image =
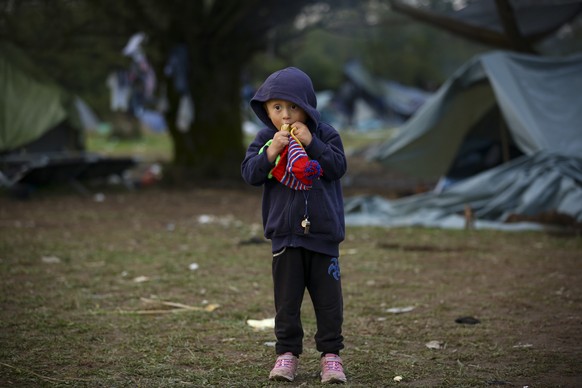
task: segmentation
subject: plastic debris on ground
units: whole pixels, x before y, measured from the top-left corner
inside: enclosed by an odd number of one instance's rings
[[[416,308],[413,306],[407,306],[403,307],[395,307],[386,309],[386,312],[389,313],[398,314],[410,312],[414,310]]]
[[[154,163],[147,167],[139,179],[138,184],[142,186],[150,186],[162,180],[163,176],[163,169],[161,165],[157,163]]]
[[[204,214],[197,216],[197,222],[202,225],[217,224],[226,227],[233,225],[238,226],[242,225],[242,221],[238,220],[237,221],[233,215],[227,215],[219,217],[213,215]]]
[[[43,263],[52,264],[56,264],[61,262],[60,258],[59,258],[55,256],[43,256],[41,259]]]
[[[528,348],[533,347],[533,344],[532,344],[526,343],[528,344],[522,344],[514,345],[513,348]]]
[[[444,348],[444,342],[436,340],[433,340],[426,343],[425,346],[430,349],[440,349]]]
[[[257,330],[273,329],[275,326],[275,319],[274,317],[272,318],[268,318],[260,320],[250,319],[246,321],[247,324]]]

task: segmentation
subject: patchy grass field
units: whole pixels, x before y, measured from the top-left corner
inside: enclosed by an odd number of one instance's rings
[[[305,349],[296,383],[271,383],[266,379],[275,359],[272,329],[256,331],[246,321],[273,317],[270,245],[262,239],[259,188],[165,190],[150,187],[134,191],[108,187],[100,196],[83,196],[62,190],[39,191],[29,201],[18,201],[0,193],[0,387],[74,386],[79,387],[152,387],[213,386],[217,387],[318,386],[318,355],[314,348],[315,320],[308,295],[304,304]],[[582,387],[582,240],[581,236],[485,231],[454,231],[423,229],[389,229],[349,227],[341,258],[345,305],[345,348],[343,355],[350,387],[484,387],[489,386]],[[424,182],[407,181],[405,185],[379,168],[352,156],[349,176],[345,178],[346,195],[383,193],[388,197],[423,188]],[[168,161],[171,147],[166,136],[152,134],[137,142],[111,142],[93,134],[88,140],[89,150],[108,155],[134,155],[147,162]],[[342,134],[348,154],[387,135],[380,133],[362,134]],[[456,318],[475,317],[479,324],[456,324]]]
[[[314,349],[314,317],[308,295],[304,304],[305,350],[295,384],[271,383],[266,379],[274,361],[273,330],[255,331],[245,321],[273,317],[269,245],[260,238],[260,190],[207,188],[167,191],[153,187],[139,191],[107,190],[101,200],[69,193],[43,192],[24,202],[0,196],[0,387],[72,386],[91,387],[242,386],[318,386],[318,355]],[[421,229],[364,228],[349,228],[341,257],[345,304],[345,364],[350,386],[467,387],[493,386],[582,387],[582,238],[576,236],[486,231],[452,231]],[[477,324],[458,324],[455,319],[470,316],[481,321]],[[391,313],[389,309],[411,307],[411,312]]]

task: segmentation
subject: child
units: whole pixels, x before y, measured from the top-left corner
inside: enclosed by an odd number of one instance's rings
[[[257,116],[266,126],[258,134],[248,149],[241,168],[243,178],[249,184],[263,187],[262,212],[265,237],[271,240],[273,257],[272,268],[276,314],[275,325],[277,361],[269,376],[271,380],[294,381],[304,334],[300,317],[300,311],[305,289],[309,292],[317,318],[316,347],[321,353],[321,383],[345,383],[346,379],[339,353],[344,346],[342,333],[343,305],[339,261],[339,245],[345,236],[343,197],[340,179],[346,172],[347,164],[342,142],[338,132],[333,127],[320,121],[320,115],[316,108],[317,102],[311,79],[299,69],[291,67],[276,72],[269,76],[251,100],[250,105]]]

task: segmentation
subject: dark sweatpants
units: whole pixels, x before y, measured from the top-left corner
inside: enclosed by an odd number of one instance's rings
[[[302,353],[303,338],[304,334],[301,322],[300,311],[304,295],[305,287],[308,290],[313,304],[317,322],[317,331],[315,335],[315,339],[317,350],[323,353],[338,353],[343,347],[342,325],[343,321],[343,303],[339,265],[339,259],[300,248],[286,248],[283,252],[274,254],[272,268],[276,314],[275,321],[275,333],[277,338],[276,353],[281,354],[291,352],[297,355]]]

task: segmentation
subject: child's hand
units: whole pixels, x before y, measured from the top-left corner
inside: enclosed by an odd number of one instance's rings
[[[299,122],[296,122],[291,125],[292,128],[295,128],[294,134],[296,138],[300,141],[303,146],[307,146],[311,143],[312,139],[312,135],[308,127],[303,123]]]
[[[277,131],[273,137],[273,140],[270,146],[266,149],[267,155],[268,160],[272,163],[276,160],[277,156],[282,152],[289,143],[290,132],[284,131]]]

